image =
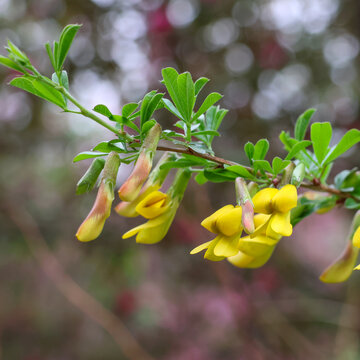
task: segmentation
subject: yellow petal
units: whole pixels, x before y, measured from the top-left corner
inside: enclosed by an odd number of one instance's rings
[[[249,256],[258,257],[262,256],[271,250],[271,248],[275,246],[278,242],[278,241],[262,235],[260,235],[254,238],[251,238],[248,236],[240,239],[239,243],[238,244],[238,249],[242,252]]]
[[[153,219],[148,220],[147,222],[136,227],[130,230],[123,235],[124,239],[131,237],[137,234],[136,241],[141,243],[152,244],[158,242],[164,238],[171,224],[176,212],[176,208],[175,208]]]
[[[293,185],[288,184],[281,188],[277,194],[273,197],[272,202],[272,206],[274,210],[274,211],[279,212],[285,213],[289,211],[293,208],[297,206],[297,190],[295,186]]]
[[[264,224],[270,219],[271,215],[259,214],[258,214],[254,216],[254,222],[255,228],[259,228],[260,226]]]
[[[141,200],[136,207],[136,212],[148,219],[152,219],[158,216],[167,211],[168,207],[168,196],[160,191],[154,191],[149,194],[142,200]]]
[[[214,254],[219,257],[228,257],[236,255],[238,252],[238,250],[236,246],[238,242],[238,239],[239,235],[237,235],[230,237],[222,236],[218,236],[218,241],[215,247],[214,248]]]
[[[208,241],[208,242],[202,244],[198,246],[192,250],[191,250],[190,254],[193,255],[191,254],[196,254],[208,248],[211,242],[212,241]]]
[[[149,185],[146,189],[142,188],[141,192],[137,198],[131,202],[127,202],[123,201],[121,202],[115,207],[115,211],[120,215],[126,217],[135,217],[139,215],[136,210],[136,206],[149,194],[159,189],[161,185],[155,184],[151,184],[153,185]]]
[[[242,268],[258,268],[262,266],[268,261],[272,254],[274,249],[274,247],[272,247],[264,255],[257,257],[253,257],[239,251],[239,253],[235,256],[227,258],[227,260],[235,266]]]
[[[145,224],[143,224],[141,225],[136,227],[128,231],[124,234],[123,234],[122,238],[125,239],[129,238],[135,235],[143,228]]]
[[[107,217],[106,216],[98,215],[93,215],[91,216],[86,218],[79,228],[76,234],[76,236],[79,241],[86,242],[96,239],[101,233],[102,231]]]
[[[352,239],[352,243],[355,247],[360,248],[360,225],[355,232]]]
[[[327,283],[337,283],[346,281],[351,275],[353,270],[359,270],[360,268],[359,266],[354,268],[358,255],[359,249],[352,246],[351,242],[349,242],[346,247],[342,254],[328,267],[324,271],[320,276],[320,281]]]
[[[248,235],[252,238],[253,238],[260,235],[266,235],[270,219],[271,219],[272,215],[258,214],[254,217],[255,230],[252,234]]]
[[[218,242],[218,237],[211,241],[211,242],[207,250],[204,255],[204,258],[213,261],[220,261],[224,259],[226,258],[223,256],[219,256],[215,255],[214,250],[214,249]]]
[[[205,219],[201,222],[201,225],[209,231],[216,234],[218,231],[216,227],[216,221],[219,216],[226,213],[235,207],[232,205],[226,205]]]
[[[273,251],[274,251],[275,247],[271,247],[268,252],[267,251],[264,255],[257,257],[255,257],[254,260],[249,263],[246,267],[249,268],[258,268],[263,266],[264,265],[265,265],[272,255]]]
[[[237,207],[230,210],[225,213],[219,215],[216,221],[216,225],[215,226],[221,234],[223,234],[226,236],[231,236],[242,232],[242,209],[241,207]]]
[[[274,232],[279,235],[286,236],[290,236],[292,233],[292,226],[290,222],[290,212],[286,212],[288,213],[274,213],[271,217],[269,224],[269,228]]]
[[[254,257],[247,255],[239,251],[235,256],[229,257],[227,259],[230,263],[237,267],[244,268],[246,268],[254,259]]]
[[[274,188],[266,188],[262,190],[261,190],[257,193],[255,195],[252,199],[254,206],[254,210],[256,213],[271,214],[272,210],[272,206],[271,205],[273,197],[280,191]]]

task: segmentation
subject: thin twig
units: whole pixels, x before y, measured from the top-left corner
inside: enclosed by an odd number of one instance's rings
[[[3,204],[6,212],[16,226],[22,234],[33,254],[43,271],[65,297],[71,303],[87,316],[109,333],[109,334],[118,345],[125,356],[130,360],[155,360],[152,356],[147,353],[118,317],[117,317],[77,284],[70,276],[66,274],[62,266],[51,251],[45,241],[33,217],[17,202],[16,207],[10,203]]]

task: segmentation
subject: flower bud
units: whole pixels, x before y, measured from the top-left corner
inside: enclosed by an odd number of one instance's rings
[[[77,231],[76,236],[79,241],[86,242],[96,239],[101,233],[106,220],[110,215],[112,203],[114,199],[114,188],[116,181],[117,172],[120,165],[120,158],[116,152],[111,152],[106,161],[101,182],[95,202],[90,212]]]
[[[105,160],[102,158],[96,158],[83,176],[79,181],[77,184],[76,193],[78,195],[91,191],[95,185],[98,178],[105,165]]]
[[[152,164],[153,159],[161,133],[161,127],[157,122],[148,132],[139,151],[139,156],[134,167],[132,172],[128,178],[125,182],[120,188],[118,192],[121,200],[129,202],[134,200],[139,194],[142,186],[148,177],[151,170]]]
[[[304,178],[305,174],[305,166],[303,163],[299,163],[295,168],[292,174],[291,180],[291,184],[296,185],[294,186],[299,187],[301,184]]]
[[[279,188],[281,188],[286,185],[289,184],[290,184],[292,177],[293,172],[295,167],[295,165],[292,161],[283,171],[282,177],[279,184]]]
[[[355,265],[357,257],[358,257],[359,249],[354,247],[349,241],[345,249],[341,255],[327,268],[322,273],[319,278],[322,282],[329,283],[337,283],[346,281],[351,275]]]
[[[242,178],[238,177],[235,181],[235,187],[237,200],[237,204],[241,206],[242,210],[242,223],[244,230],[248,233],[253,233],[255,229],[254,224],[254,206],[249,192],[245,182]]]
[[[357,212],[354,217],[349,234],[348,242],[345,249],[341,255],[320,275],[320,280],[326,283],[337,283],[346,281],[350,276],[353,270],[360,270],[360,265],[354,268],[359,252],[358,246],[360,245],[360,235],[359,231],[360,227],[360,211]]]
[[[115,210],[119,215],[127,217],[135,217],[140,214],[136,211],[136,206],[148,195],[153,192],[159,190],[163,183],[171,168],[162,169],[161,166],[173,157],[167,152],[165,152],[158,162],[155,168],[151,172],[146,182],[141,190],[139,194],[134,200],[130,202],[124,201],[120,202],[115,208]]]

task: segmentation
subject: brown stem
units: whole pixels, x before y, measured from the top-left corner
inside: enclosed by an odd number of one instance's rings
[[[221,165],[240,165],[249,171],[253,173],[253,168],[246,166],[215,156],[209,154],[205,154],[197,152],[189,148],[174,148],[166,146],[159,145],[156,150],[162,151],[166,151],[187,154],[202,158],[207,160],[212,161]],[[306,188],[317,191],[329,193],[337,196],[341,198],[352,198],[354,197],[350,194],[320,183],[316,185],[304,182],[299,186]],[[269,176],[272,174],[268,174]]]
[[[236,163],[216,156],[213,156],[209,154],[205,154],[197,152],[189,148],[175,148],[164,146],[159,146],[158,145],[157,150],[162,151],[167,151],[179,153],[187,154],[202,158],[208,160],[212,161],[221,165],[240,165]],[[251,171],[252,170],[250,167],[242,166],[247,169]]]

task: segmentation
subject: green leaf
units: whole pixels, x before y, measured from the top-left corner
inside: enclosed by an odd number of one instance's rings
[[[237,176],[250,179],[255,179],[255,178],[247,169],[240,165],[225,165],[226,170],[230,171],[236,174]]]
[[[320,177],[320,182],[323,184],[325,184],[328,177],[331,171],[333,164],[334,163],[328,163],[325,167]]]
[[[92,163],[86,172],[77,184],[76,193],[78,195],[91,191],[95,185],[100,174],[105,164],[105,159],[101,158],[95,158]]]
[[[24,74],[25,73],[26,73],[17,63],[12,60],[7,58],[3,56],[0,56],[0,64],[1,64],[7,67]]]
[[[290,160],[295,157],[298,153],[306,148],[312,144],[312,142],[307,140],[304,140],[300,141],[293,146],[286,157],[285,160]]]
[[[254,171],[256,172],[259,170],[261,170],[265,172],[274,173],[272,168],[269,162],[265,160],[254,160],[253,167],[254,165]]]
[[[182,168],[183,168],[195,166],[205,166],[209,163],[207,160],[199,158],[194,156],[188,155],[189,156],[184,155],[184,156],[174,161],[167,161],[159,168],[163,169]]]
[[[164,105],[165,108],[178,118],[183,120],[183,118],[179,111],[178,110],[170,100],[163,98],[162,101]]]
[[[152,119],[148,121],[143,125],[142,130],[142,134],[144,135],[157,123],[155,119]]]
[[[93,112],[94,111],[103,115],[111,120],[113,120],[112,118],[113,116],[111,112],[108,108],[108,107],[102,104],[98,104],[93,108]]]
[[[280,173],[283,169],[290,164],[290,160],[282,160],[281,158],[277,157],[275,157],[272,162],[272,167],[274,175],[276,175]]]
[[[66,103],[62,94],[57,90],[50,85],[40,80],[35,79],[35,80],[31,81],[36,90],[40,93],[50,101],[62,108],[66,108]]]
[[[209,150],[207,146],[202,142],[197,142],[193,141],[189,143],[188,147],[197,152],[203,154],[208,154],[209,152]],[[182,145],[184,145],[183,142]]]
[[[121,153],[126,153],[128,152],[121,143],[117,143],[104,141],[105,142],[101,142],[95,146],[92,150],[92,152],[96,151],[106,153],[110,153],[111,151],[115,151]]]
[[[181,105],[181,109],[179,109],[185,120],[188,124],[190,122],[195,102],[195,89],[193,81],[190,72],[185,72],[180,74],[177,79],[178,95]]]
[[[309,109],[299,116],[296,122],[295,127],[295,139],[300,141],[304,139],[309,123],[312,117],[316,110],[317,109]]]
[[[192,136],[203,135],[210,135],[214,137],[215,136],[220,136],[219,132],[212,130],[205,130],[203,131],[199,131],[192,133]]]
[[[341,189],[344,181],[348,178],[348,176],[352,174],[353,173],[355,173],[357,169],[356,168],[352,170],[346,170],[342,171],[335,176],[334,180],[334,184],[337,189]]]
[[[340,156],[348,150],[359,142],[360,142],[360,131],[356,129],[352,129],[345,133],[345,134],[336,146],[332,148],[325,160],[325,163],[328,163],[334,160]]]
[[[139,105],[138,103],[129,103],[125,105],[124,105],[122,109],[122,116],[128,117],[136,110]]]
[[[141,106],[140,115],[140,129],[142,129],[144,125],[147,121],[149,121],[161,100],[164,95],[163,93],[156,93],[156,90],[154,90],[148,93],[147,93],[143,99]]]
[[[72,24],[68,25],[64,28],[60,37],[59,44],[58,55],[56,59],[57,66],[56,70],[60,70],[64,62],[75,36],[79,29],[80,29],[81,25],[75,24]]]
[[[60,85],[65,87],[68,91],[69,89],[69,82],[67,72],[64,70],[61,71],[60,79],[59,81],[58,76],[56,72],[55,71],[52,75],[52,81]],[[65,100],[66,102],[66,97]]]
[[[253,163],[253,159],[255,148],[252,142],[247,142],[244,146],[244,150],[251,164]]]
[[[140,129],[139,128],[134,122],[127,118],[120,115],[112,115],[112,118],[110,118],[118,123],[118,124],[125,125],[130,128],[139,133],[140,133]]]
[[[263,160],[265,157],[268,151],[269,147],[269,143],[267,139],[261,139],[255,144],[254,148],[254,152],[253,159],[256,160]]]
[[[195,179],[195,180],[199,185],[203,185],[204,184],[208,181],[203,172],[201,172],[197,174],[194,179]]]
[[[219,183],[220,183],[228,181],[233,181],[239,176],[233,172],[228,171],[223,169],[209,170],[211,169],[206,169],[205,168],[204,173],[205,178],[212,182]]]
[[[179,113],[183,115],[182,102],[179,95],[178,84],[177,80],[179,75],[177,71],[173,68],[170,67],[163,69],[162,70],[163,81],[172,100]],[[164,101],[165,106],[167,105]]]
[[[345,202],[345,207],[349,209],[355,210],[360,209],[360,202],[357,202],[355,199],[351,198],[347,198]]]
[[[197,80],[196,79],[195,86],[195,96],[197,96],[202,89],[209,81],[209,79],[204,77],[202,77]]]
[[[332,128],[330,122],[317,123],[312,123],[311,130],[311,138],[313,145],[314,152],[319,163],[321,164],[329,150],[328,148],[331,140],[332,134]]]
[[[56,65],[54,69],[57,71],[58,69],[57,63],[59,55],[59,43],[56,41],[54,41],[53,44],[53,51],[55,63]]]
[[[91,158],[94,158],[102,156],[108,155],[108,153],[100,152],[85,151],[80,153],[74,157],[73,162],[77,162],[83,160]]]
[[[57,69],[55,60],[53,52],[49,42],[45,44],[45,48],[46,50],[51,63],[55,71]]]
[[[6,47],[6,48],[12,56],[14,60],[18,61],[23,64],[26,65],[26,64],[30,64],[30,60],[28,58],[25,53],[24,53],[15,45],[9,40],[8,41],[8,47]]]
[[[193,118],[193,121],[197,119],[198,117],[204,113],[212,106],[218,101],[222,98],[222,95],[218,93],[214,92],[214,93],[209,94],[204,101],[197,112],[195,114]]]
[[[10,85],[20,88],[46,100],[51,102],[59,106],[64,109],[66,106],[65,101],[61,93],[49,85],[37,79],[33,80],[23,77],[19,77],[13,79],[10,83]]]

